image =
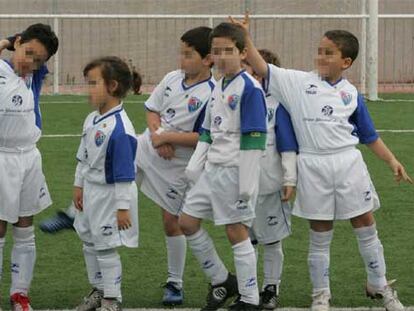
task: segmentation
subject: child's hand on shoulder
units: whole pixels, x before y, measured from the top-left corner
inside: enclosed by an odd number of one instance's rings
[[[123,210],[121,209],[117,211],[117,215],[118,229],[121,230],[126,230],[130,228],[131,226],[131,219],[130,215],[129,210]]]

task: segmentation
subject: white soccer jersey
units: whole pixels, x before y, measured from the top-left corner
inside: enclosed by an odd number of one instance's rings
[[[161,118],[161,125],[166,131],[185,132],[199,132],[204,118],[205,110],[205,106],[209,99],[215,84],[213,77],[189,86],[185,86],[185,73],[181,70],[177,70],[167,74],[154,90],[148,99],[145,104],[146,109],[159,113]],[[176,157],[189,159],[193,153],[194,149],[190,147],[176,146],[175,153]]]
[[[256,132],[267,133],[266,120],[266,106],[264,97],[264,93],[260,84],[250,75],[246,71],[241,71],[223,88],[224,78],[218,81],[217,85],[214,89],[209,103],[207,107],[206,116],[203,125],[204,130],[210,131],[210,135],[212,142],[208,152],[208,161],[217,164],[225,166],[239,166],[239,158],[241,139],[241,135]]]
[[[259,195],[270,194],[281,190],[283,181],[283,173],[280,153],[292,151],[297,152],[298,148],[295,135],[289,113],[286,110],[271,94],[266,94],[267,120],[267,131],[265,156],[260,161],[260,170]]]
[[[291,116],[299,146],[300,152],[318,153],[333,153],[356,145],[360,142],[365,144],[374,142],[378,137],[362,96],[358,94],[357,90],[347,79],[342,79],[333,85],[321,79],[316,72],[307,72],[284,69],[269,64],[268,70],[269,74],[267,81],[270,93],[283,103]]]
[[[41,117],[39,105],[39,99],[42,83],[45,76],[48,72],[46,66],[41,66],[40,69],[25,78],[19,77],[14,71],[12,64],[8,61],[4,60],[0,60],[0,150],[13,151],[18,151],[32,149],[41,136]]]
[[[96,111],[89,114],[84,122],[83,133],[77,155],[77,159],[81,162],[82,166],[81,174],[83,178],[92,183],[103,184],[112,184],[120,182],[130,182],[135,180],[135,164],[134,164],[137,146],[137,141],[135,131],[132,124],[123,108],[122,104],[113,108],[102,116]]]

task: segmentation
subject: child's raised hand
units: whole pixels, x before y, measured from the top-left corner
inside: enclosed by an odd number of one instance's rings
[[[245,14],[244,18],[241,20],[234,19],[232,16],[229,16],[229,19],[231,23],[240,27],[241,27],[247,34],[249,30],[250,20],[249,15],[249,11],[246,11]]]
[[[80,211],[84,210],[83,209],[83,188],[78,187],[74,187],[73,192],[73,201],[76,209]]]
[[[118,229],[121,230],[126,230],[130,228],[131,226],[131,219],[130,215],[129,210],[121,210],[121,209],[117,211],[117,215]]]
[[[389,165],[392,170],[394,174],[394,178],[397,183],[399,183],[401,180],[412,184],[414,182],[413,181],[409,175],[406,172],[404,167],[398,160],[394,159],[389,164]]]

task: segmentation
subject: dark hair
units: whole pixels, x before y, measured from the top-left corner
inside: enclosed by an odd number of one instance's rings
[[[141,89],[142,82],[142,78],[139,72],[134,67],[131,69],[132,77],[132,89],[135,95],[139,95],[142,93],[140,89]]]
[[[259,52],[262,57],[265,61],[267,63],[272,64],[278,67],[282,66],[281,65],[280,60],[277,54],[267,49],[260,49]]]
[[[228,38],[233,41],[240,52],[242,52],[245,48],[245,36],[244,32],[242,28],[233,24],[225,22],[223,22],[217,26],[213,29],[210,35],[210,45],[211,47],[211,43],[214,38]]]
[[[83,74],[86,78],[88,72],[97,67],[101,68],[101,73],[107,87],[108,87],[111,81],[115,81],[118,82],[117,89],[110,94],[110,95],[118,98],[122,98],[126,96],[128,92],[132,85],[132,75],[130,70],[128,66],[124,61],[117,57],[113,56],[109,56],[96,59],[92,61],[86,65],[83,71]]]
[[[209,37],[212,30],[211,28],[203,26],[197,27],[189,30],[182,35],[180,39],[189,46],[193,48],[200,54],[201,58],[205,58],[210,52]]]
[[[48,53],[48,57],[47,60],[57,52],[59,44],[59,41],[56,35],[53,31],[50,26],[45,24],[38,23],[30,26],[20,35],[21,38],[20,43],[22,44],[28,42],[32,40],[38,40],[46,49]]]
[[[323,35],[330,40],[335,43],[335,44],[341,52],[343,58],[347,58],[347,57],[351,58],[352,62],[357,58],[359,50],[359,43],[357,38],[351,33],[347,31],[343,30],[330,30]]]

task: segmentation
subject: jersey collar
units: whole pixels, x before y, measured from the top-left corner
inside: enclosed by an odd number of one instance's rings
[[[186,85],[184,81],[185,80],[185,76],[182,80],[182,84],[181,82],[183,90],[186,91],[196,86],[206,82],[210,81],[212,76],[210,74],[210,77],[206,79],[193,84],[189,86]]]
[[[99,111],[98,114],[94,117],[93,121],[94,126],[95,125],[105,119],[109,117],[122,111],[123,109],[123,102],[120,103],[120,104],[114,107],[104,114],[103,115],[99,115]]]
[[[225,77],[223,75],[221,82],[222,91],[224,91],[236,78],[245,72],[245,69],[242,69],[241,71],[237,73],[234,77],[231,78],[229,82],[228,82],[226,86],[224,86],[224,81]]]

